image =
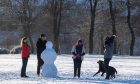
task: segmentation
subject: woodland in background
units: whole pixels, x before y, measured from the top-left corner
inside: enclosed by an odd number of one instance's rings
[[[115,42],[114,49],[114,54],[119,55],[117,54],[124,55],[140,55],[140,27],[140,0],[0,0],[0,39],[1,39],[0,43],[0,47],[3,47],[11,49],[12,47],[20,44],[20,41],[21,37],[25,36],[29,37],[30,45],[31,45],[32,53],[34,53],[36,49],[35,45],[38,38],[41,33],[45,33],[47,36],[47,40],[49,40],[53,41],[54,45],[55,48],[57,52],[62,54],[66,53],[66,54],[70,53],[72,46],[79,38],[83,39],[86,49],[87,52],[91,54],[103,54],[104,50],[103,45],[104,47],[104,41],[106,36],[115,35],[117,35],[117,38]]]

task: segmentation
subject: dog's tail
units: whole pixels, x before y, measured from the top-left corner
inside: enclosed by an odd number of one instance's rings
[[[96,72],[93,76],[93,77],[99,73],[99,72],[100,71]]]
[[[118,74],[117,70],[115,69],[116,74]]]

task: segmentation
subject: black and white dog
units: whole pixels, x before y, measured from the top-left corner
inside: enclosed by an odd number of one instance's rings
[[[104,61],[100,60],[97,62],[99,64],[99,68],[98,72],[96,72],[93,76],[93,77],[99,73],[102,72],[101,76],[105,75],[103,74],[106,73],[104,63]],[[117,74],[117,71],[114,67],[110,66],[108,68],[110,75],[109,73],[109,78],[115,78],[115,74]]]

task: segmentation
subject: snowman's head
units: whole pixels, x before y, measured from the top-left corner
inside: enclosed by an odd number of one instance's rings
[[[52,48],[53,47],[53,43],[50,41],[49,40],[46,44],[46,48]]]

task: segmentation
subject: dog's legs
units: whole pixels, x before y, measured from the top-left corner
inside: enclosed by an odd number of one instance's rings
[[[114,77],[115,79],[115,75],[114,73]]]
[[[104,72],[102,72],[101,76],[104,76]]]
[[[115,79],[115,74],[111,74],[111,78],[114,79]]]
[[[99,73],[101,73],[99,71],[93,75],[93,77]]]

